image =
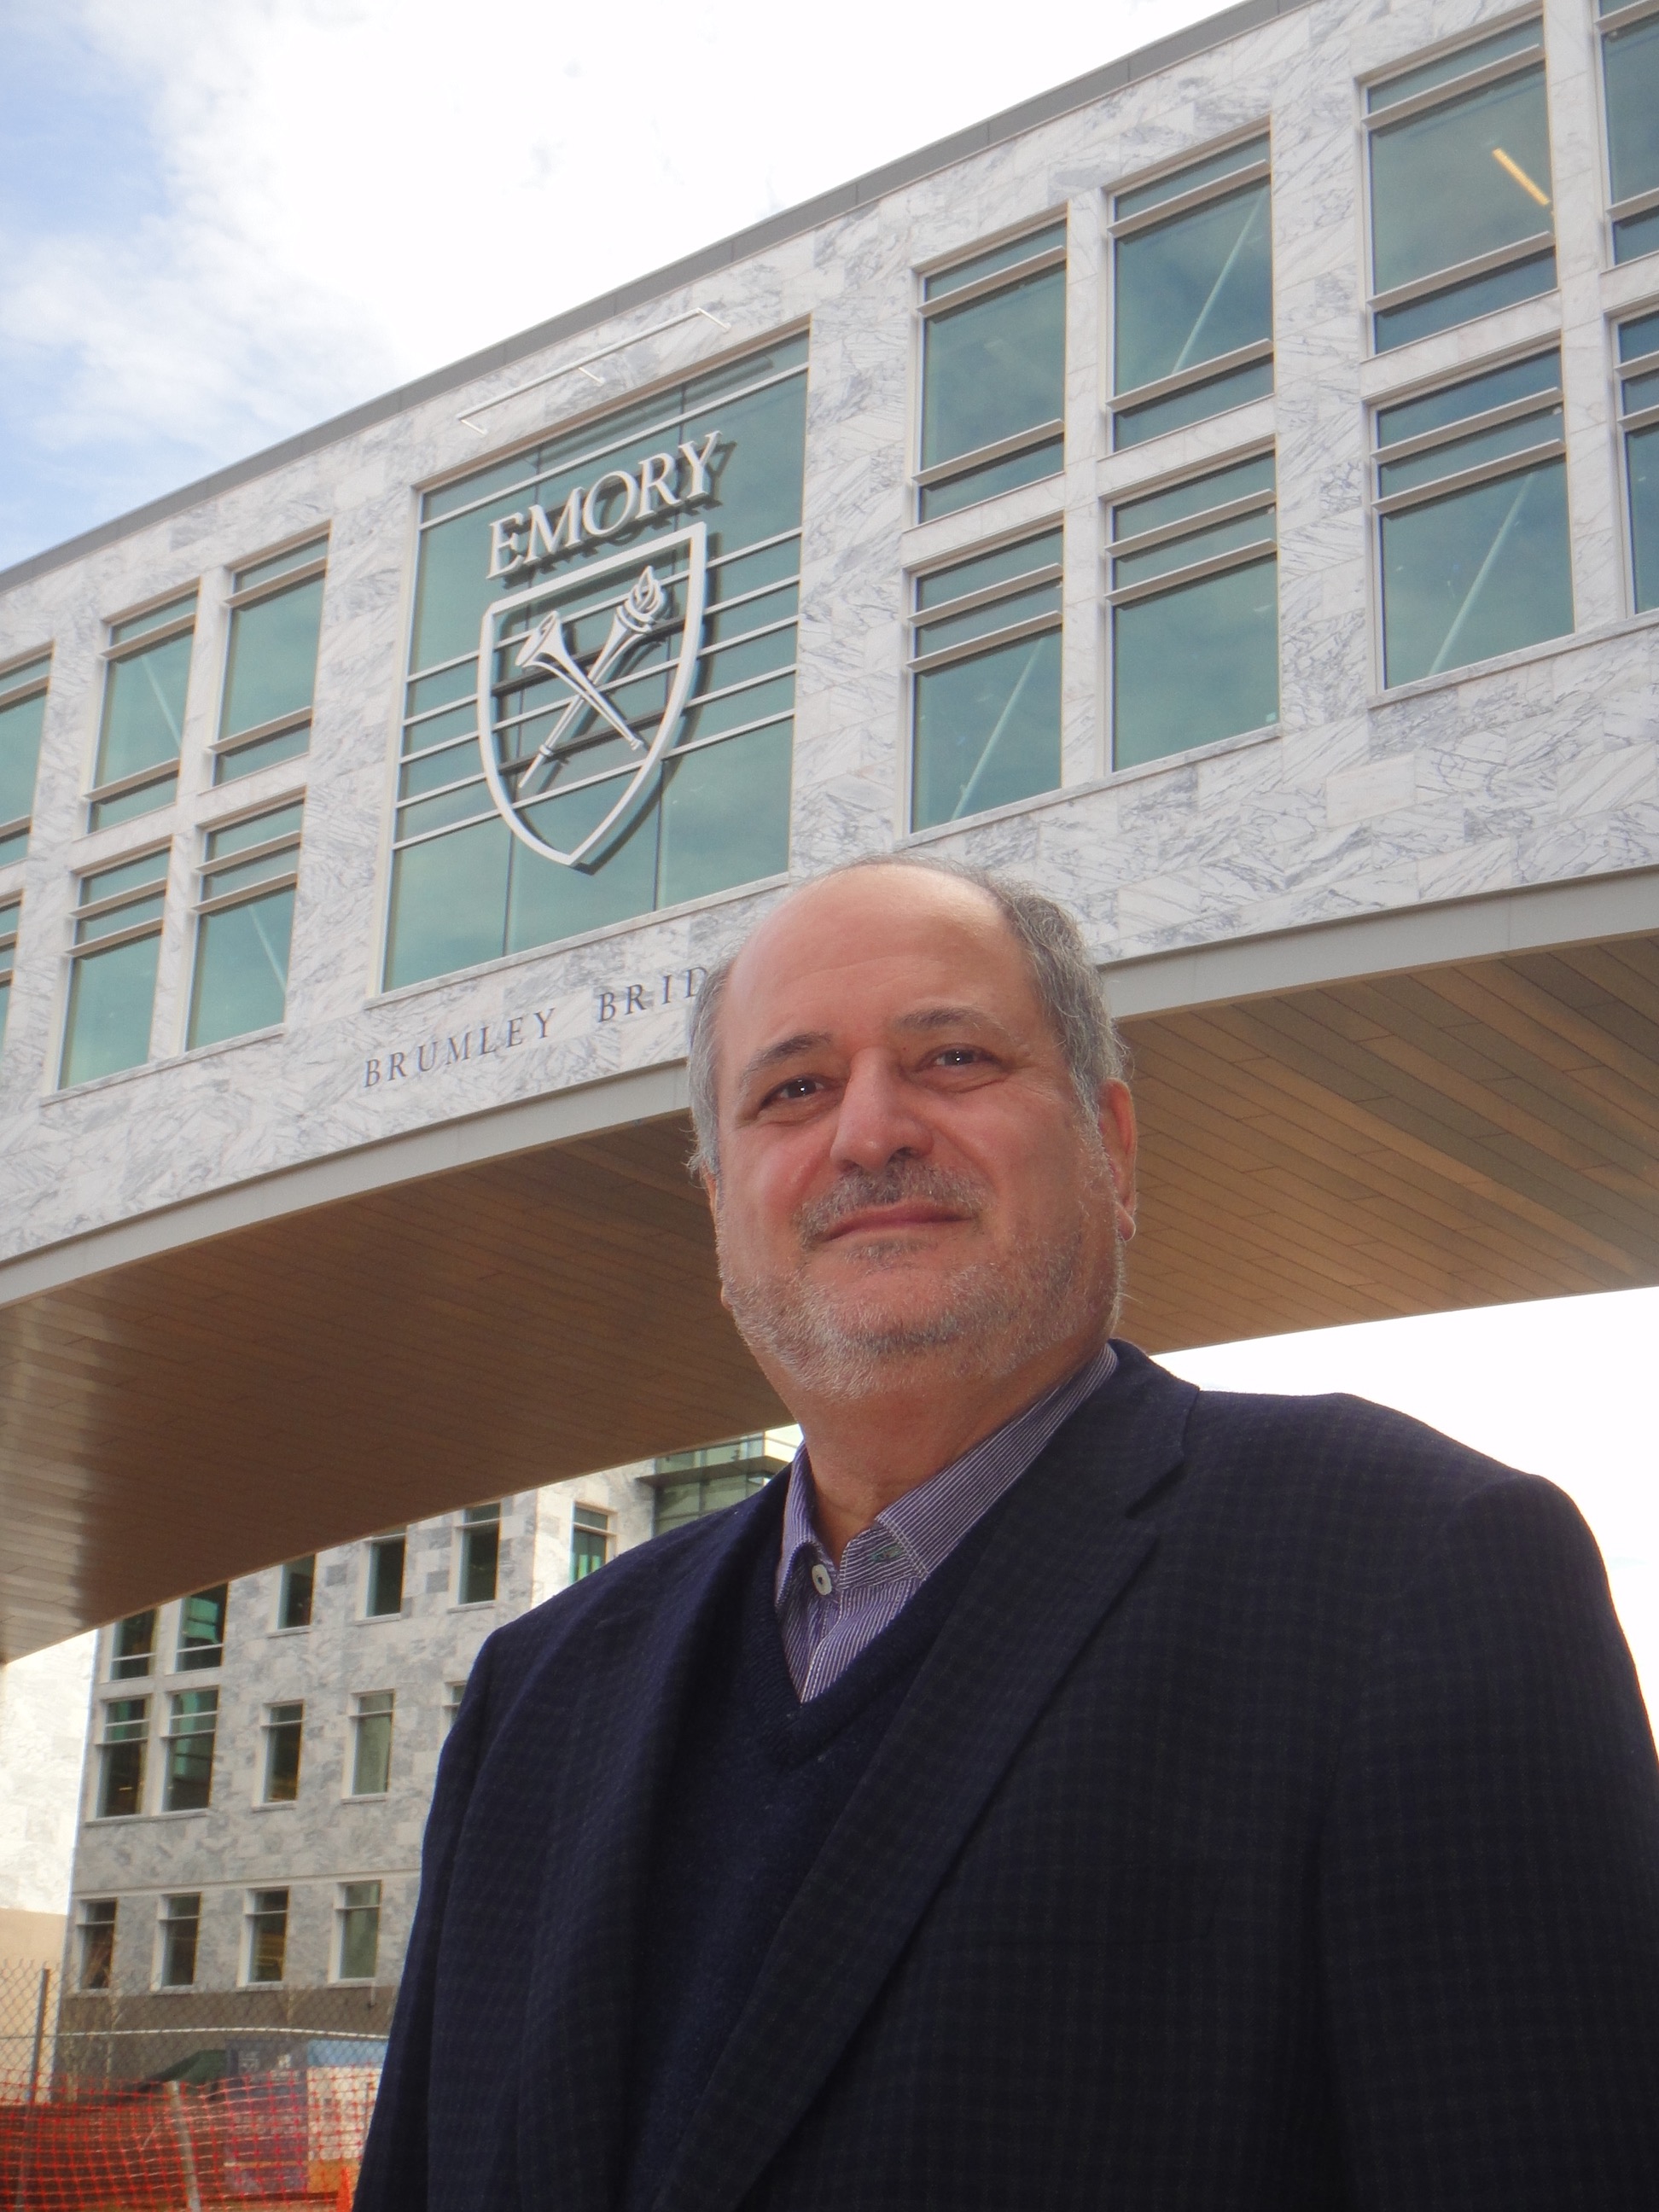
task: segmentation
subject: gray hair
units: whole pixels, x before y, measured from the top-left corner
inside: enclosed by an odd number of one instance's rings
[[[808,879],[801,889],[866,868],[908,867],[952,878],[981,890],[995,905],[1025,957],[1040,1006],[1059,1045],[1085,1119],[1094,1121],[1102,1085],[1128,1074],[1128,1054],[1112,1019],[1103,985],[1073,916],[1062,904],[1030,885],[946,858],[913,854],[870,855],[847,861]],[[690,1171],[719,1181],[717,1068],[720,1012],[738,951],[710,967],[695,1000],[689,1055],[689,1085],[696,1141]]]

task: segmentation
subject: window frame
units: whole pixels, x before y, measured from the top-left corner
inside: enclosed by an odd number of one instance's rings
[[[501,1549],[504,1501],[498,1500],[465,1508],[455,1526],[455,1574],[453,1602],[456,1609],[472,1609],[493,1606],[499,1602],[501,1559]],[[483,1598],[470,1598],[465,1595],[471,1559],[471,1549],[474,1532],[486,1530],[493,1534],[495,1544],[490,1594]]]
[[[96,1747],[100,1754],[93,1780],[93,1819],[100,1821],[137,1819],[147,1816],[151,1765],[147,1754],[154,1733],[151,1724],[151,1695],[147,1693],[138,1697],[103,1698],[100,1701]],[[106,1811],[107,1761],[105,1753],[135,1744],[138,1747],[137,1778],[133,1793],[136,1802],[129,1812]],[[117,1721],[113,1716],[118,1706],[137,1706],[137,1714]],[[110,1732],[114,1727],[132,1729],[135,1733],[115,1736]]]
[[[360,1619],[363,1622],[394,1621],[404,1618],[404,1607],[408,1601],[408,1528],[387,1531],[368,1540],[364,1547],[365,1559]],[[382,1549],[395,1544],[401,1547],[401,1559],[398,1576],[398,1602],[396,1607],[380,1611],[371,1610],[371,1601],[378,1582],[378,1560]]]
[[[179,1601],[172,1674],[217,1672],[223,1665],[228,1626],[230,1586],[228,1581],[190,1593]],[[187,1644],[185,1640],[188,1608],[197,1599],[211,1597],[216,1592],[221,1593],[219,1608],[219,1635],[217,1642]]]
[[[359,1988],[377,1986],[379,1981],[380,1942],[385,1904],[384,1881],[379,1877],[367,1877],[358,1881],[341,1880],[336,1886],[329,1978],[330,1984]],[[375,1964],[368,1975],[349,1975],[343,1970],[350,1916],[372,1910],[374,1917]],[[372,1907],[362,1903],[353,1904],[349,1894],[353,1890],[372,1888],[375,1893]]]
[[[1129,452],[1165,433],[1154,433],[1145,441],[1120,441],[1118,420],[1161,399],[1266,361],[1273,366],[1276,392],[1276,326],[1265,338],[1121,392],[1116,386],[1116,344],[1118,314],[1117,262],[1119,242],[1172,221],[1261,182],[1268,185],[1269,252],[1272,249],[1273,146],[1270,117],[1115,183],[1106,191],[1104,312],[1107,334],[1102,356],[1109,452]],[[1119,200],[1219,158],[1234,148],[1247,148],[1259,139],[1267,148],[1259,159],[1152,205],[1118,216]],[[1235,402],[1195,421],[1210,422],[1239,406],[1255,404],[1273,392]],[[1276,325],[1276,294],[1271,311]]]
[[[261,1807],[290,1805],[298,1802],[303,1772],[306,1700],[301,1698],[270,1700],[264,1706],[261,1717],[262,1751],[259,1765],[259,1793],[257,1802]],[[272,1789],[274,1759],[278,1734],[292,1728],[295,1735],[293,1786],[291,1793],[279,1796]]]
[[[913,523],[941,519],[924,516],[925,494],[933,489],[1057,440],[1060,447],[1054,469],[1030,482],[1052,482],[1064,473],[1066,428],[1063,370],[1060,414],[1044,422],[933,465],[925,465],[927,329],[932,321],[1059,268],[1062,274],[1062,294],[1069,304],[1070,216],[1066,203],[1036,217],[974,243],[971,247],[916,266],[914,271],[915,404],[912,411],[909,502]],[[929,288],[940,277],[1027,237],[1036,240],[1059,228],[1060,240],[948,291],[929,297]],[[951,511],[961,514],[1006,493],[993,490]]]
[[[70,942],[67,947],[55,1087],[63,1091],[106,1079],[103,1074],[70,1079],[68,1066],[73,1030],[76,974],[79,963],[128,944],[162,936],[166,923],[172,860],[172,836],[158,840],[152,837],[75,872],[72,879],[76,895],[69,915]],[[86,887],[117,871],[154,859],[162,863],[158,875],[124,890],[87,899]],[[139,921],[88,937],[82,933],[87,925],[160,898],[160,910]],[[144,1055],[128,1067],[147,1066],[155,1057],[155,981],[151,982],[150,1018]],[[106,1072],[124,1074],[127,1068]]]
[[[161,1740],[163,1748],[161,1814],[172,1816],[198,1814],[211,1808],[220,1711],[218,1686],[205,1688],[174,1691],[167,1694],[167,1709]],[[206,1738],[209,1745],[204,1795],[200,1804],[179,1805],[171,1802],[176,1779],[174,1746]],[[198,1700],[193,1711],[184,1710],[187,1700]],[[209,1719],[210,1727],[185,1725]]]
[[[238,1985],[254,1988],[277,1988],[286,1985],[293,1900],[291,1886],[276,1886],[267,1888],[248,1887],[244,1893],[243,1926]],[[259,1900],[281,1897],[281,1972],[274,1977],[256,1976],[254,1971],[262,1922],[276,1918],[278,1907],[261,1904]]]
[[[313,698],[308,704],[227,735],[222,726],[228,703],[232,645],[235,632],[235,614],[327,575],[331,546],[331,523],[287,540],[270,550],[239,562],[231,572],[231,590],[222,597],[224,641],[214,724],[216,734],[206,748],[211,787],[217,791],[228,788],[240,778],[222,774],[223,764],[252,747],[304,726],[308,731],[314,719],[315,663],[313,666]],[[319,548],[313,558],[244,586],[240,579],[289,553],[300,553],[314,546]]]
[[[196,997],[205,922],[218,915],[297,887],[304,830],[305,787],[301,787],[252,805],[245,805],[198,823],[190,915],[190,962],[183,1001],[186,1049],[198,1050],[274,1033],[286,1025],[288,977],[284,970],[283,1019],[198,1045],[195,1041]],[[298,806],[301,817],[292,828],[228,854],[214,855],[213,840],[227,831]],[[268,859],[276,860],[291,852],[292,863],[270,875],[216,895],[211,889],[212,878]]]
[[[590,1505],[573,1501],[568,1582],[571,1586],[613,1561],[617,1553],[617,1535],[615,1510],[608,1507]],[[599,1539],[604,1546],[603,1557],[591,1561],[578,1572],[578,1534]]]
[[[112,1995],[115,1989],[114,1962],[119,1922],[119,1899],[88,1897],[76,1899],[75,1920],[76,1951],[74,1990],[76,1995]],[[99,1982],[88,1981],[87,1972],[92,1946],[89,1940],[95,1933],[107,1937],[104,1950],[104,1978]]]
[[[1646,607],[1640,605],[1636,564],[1636,514],[1632,491],[1629,441],[1632,434],[1659,424],[1659,402],[1628,411],[1626,404],[1626,383],[1659,370],[1659,344],[1646,354],[1621,358],[1619,337],[1623,328],[1659,313],[1659,301],[1621,311],[1609,319],[1608,330],[1615,391],[1614,425],[1618,440],[1618,467],[1623,532],[1627,611],[1636,617],[1659,612],[1659,600]],[[1655,0],[1654,13],[1659,15],[1659,0]]]
[[[151,1607],[121,1618],[110,1626],[105,1679],[110,1682],[149,1680],[155,1674],[159,1645],[160,1607]],[[149,1641],[137,1651],[123,1652],[119,1648],[121,1633],[129,1625],[147,1620],[149,1624]]]
[[[1381,291],[1374,289],[1376,266],[1374,174],[1371,143],[1377,132],[1535,69],[1543,75],[1548,131],[1548,63],[1543,14],[1536,8],[1518,12],[1510,21],[1481,24],[1364,76],[1357,85],[1362,138],[1361,189],[1364,219],[1364,358],[1380,358],[1419,339],[1403,339],[1386,347],[1377,344],[1378,314],[1443,292],[1450,293],[1483,276],[1548,254],[1555,260],[1550,283],[1525,296],[1527,301],[1547,297],[1559,287],[1559,242],[1553,218],[1559,187],[1554,177],[1554,147],[1550,145],[1552,182],[1547,229]],[[1437,59],[1477,46],[1529,21],[1538,24],[1538,43],[1444,79],[1383,108],[1372,109],[1372,97],[1389,84]],[[1421,337],[1441,337],[1487,313],[1504,311],[1500,307],[1478,309]]]
[[[382,1802],[391,1796],[392,1749],[396,1726],[395,1688],[353,1693],[349,1715],[350,1735],[350,1757],[347,1767],[344,1796],[348,1802]],[[364,1723],[382,1719],[386,1723],[386,1766],[385,1780],[378,1790],[363,1790],[356,1787],[362,1755]],[[385,1699],[384,1705],[369,1701]]]
[[[21,889],[0,896],[0,1043],[3,1045],[15,963],[15,950],[20,936],[24,893]]]
[[[49,696],[55,665],[55,643],[49,644],[27,653],[9,655],[0,669],[0,711],[7,711],[37,699]],[[0,822],[0,850],[18,836],[24,840],[23,849],[8,860],[0,860],[0,869],[18,866],[26,860],[33,826],[33,798],[27,813]],[[39,753],[37,749],[35,784],[38,790]]]
[[[98,657],[102,670],[91,773],[82,797],[86,835],[117,825],[98,822],[98,810],[106,804],[167,781],[173,787],[170,797],[130,819],[177,804],[182,763],[182,728],[188,712],[188,693],[194,670],[194,637],[201,611],[201,586],[199,578],[183,588],[176,587],[111,620],[106,624],[106,642]],[[180,716],[181,752],[171,763],[153,763],[120,776],[98,781],[98,769],[105,742],[111,672],[115,666],[186,635],[193,641]],[[188,600],[188,611],[136,631],[132,626]]]
[[[1600,124],[1603,146],[1602,181],[1604,201],[1604,259],[1607,268],[1626,265],[1618,253],[1618,229],[1624,222],[1659,210],[1659,183],[1616,202],[1613,197],[1612,144],[1607,102],[1607,51],[1609,36],[1659,17],[1659,0],[1631,0],[1628,5],[1596,13],[1597,80],[1600,96]],[[1631,261],[1647,257],[1638,253],[1627,258]],[[1659,251],[1656,247],[1646,249],[1649,253]]]
[[[156,1990],[197,1990],[200,1985],[200,1942],[203,1893],[165,1893],[157,1899],[155,1955],[152,1986]],[[191,1972],[187,1979],[172,1979],[167,1972],[172,1958],[172,1931],[187,1926],[191,1929],[190,1955]],[[173,1912],[172,1906],[193,1904],[194,1912]]]

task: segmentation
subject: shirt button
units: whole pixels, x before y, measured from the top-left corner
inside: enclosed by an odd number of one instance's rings
[[[831,1595],[833,1590],[833,1578],[830,1570],[826,1565],[820,1562],[813,1565],[811,1570],[811,1579],[813,1586],[819,1595],[826,1597]]]

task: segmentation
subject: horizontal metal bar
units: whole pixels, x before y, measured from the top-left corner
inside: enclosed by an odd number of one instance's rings
[[[972,611],[978,606],[988,605],[1048,583],[1062,580],[1063,563],[1049,562],[925,609],[917,607],[908,619],[915,629]],[[918,575],[913,581],[924,580]]]
[[[207,749],[210,756],[218,757],[246,747],[310,723],[313,717],[314,707],[307,707],[270,720],[214,740]]]
[[[198,872],[204,876],[222,872],[232,867],[240,867],[289,849],[298,849],[302,841],[303,829],[295,828],[234,853],[204,860]],[[234,822],[204,827],[204,838],[219,834],[224,827],[235,827]]]
[[[146,923],[72,945],[70,949],[70,958],[76,959],[152,935],[160,936],[163,926],[162,919],[157,918]],[[77,921],[83,917],[77,915]]]
[[[1620,9],[1608,10],[1599,17],[1596,27],[1603,35],[1609,31],[1621,29],[1652,15],[1659,15],[1659,0],[1633,0],[1633,4]]]
[[[1212,381],[1273,356],[1274,341],[1269,337],[1146,384],[1114,395],[1109,404],[1115,414],[1131,410],[1196,385]]]
[[[32,824],[32,816],[25,815],[6,822],[0,822],[0,842],[29,830]]]
[[[1613,204],[1608,210],[1609,220],[1615,223],[1644,213],[1659,205],[1659,186],[1628,196],[1620,201]],[[1659,13],[1659,0],[1656,0],[1656,13]]]
[[[1109,234],[1115,240],[1153,228],[1202,205],[1271,178],[1271,156],[1267,156],[1127,216],[1114,220],[1109,227]]]
[[[964,454],[918,471],[913,481],[924,489],[940,483],[951,481],[1031,447],[1064,436],[1064,417],[1047,422]]]
[[[1645,428],[1659,419],[1659,402],[1629,414],[1620,414],[1620,427],[1622,432],[1628,434]]]
[[[1539,256],[1556,245],[1553,228],[1401,285],[1370,297],[1368,308],[1373,313],[1458,287],[1486,273]]]
[[[603,385],[605,380],[592,375],[592,364],[609,358],[648,339],[698,319],[706,319],[727,334],[733,326],[708,309],[699,307],[630,335],[570,363],[565,364],[457,416],[456,420],[481,437],[487,434],[475,419],[501,404],[573,374],[587,374],[593,383]]]
[[[1368,132],[1382,129],[1395,122],[1406,120],[1462,95],[1544,65],[1545,54],[1541,42],[1483,65],[1374,112],[1368,108],[1364,119]],[[1382,88],[1390,79],[1387,76],[1366,88],[1368,92]]]
[[[925,298],[918,303],[918,311],[924,322],[1008,289],[1048,270],[1066,265],[1066,245],[1063,242],[1019,262],[1010,264],[934,299]]]
[[[1395,494],[1380,496],[1375,501],[1375,511],[1383,517],[1511,473],[1517,473],[1565,453],[1565,441],[1559,438],[1521,451]]]
[[[46,695],[49,691],[51,680],[48,675],[36,678],[10,691],[3,690],[3,679],[0,679],[0,711],[8,710],[34,697]]]
[[[164,868],[158,875],[141,884],[92,901],[78,903],[72,910],[72,918],[77,925],[83,920],[96,918],[127,904],[165,892],[169,872]],[[147,855],[136,855],[133,863]],[[95,870],[91,872],[94,877],[104,871]],[[112,866],[130,864],[117,862]]]
[[[922,675],[968,658],[972,658],[1029,636],[1062,628],[1064,610],[1057,609],[910,659],[908,671],[914,675]]]
[[[176,759],[169,763],[158,763],[137,770],[91,789],[83,795],[86,804],[95,805],[170,779],[176,781],[179,771],[179,763]]]
[[[158,645],[193,632],[197,617],[197,611],[193,607],[190,614],[137,636],[104,648],[100,656],[105,662],[113,662],[131,658]]]
[[[199,897],[193,910],[198,917],[206,917],[293,887],[297,884],[297,869],[231,892]]]
[[[313,561],[228,595],[222,604],[233,611],[258,603],[325,574],[328,564],[328,555],[325,554]]]
[[[1564,403],[1559,385],[1392,443],[1375,447],[1373,457],[1381,467],[1444,445],[1533,414],[1541,414]],[[1407,401],[1382,403],[1374,410],[1379,414],[1393,404],[1410,404]]]
[[[1112,539],[1108,550],[1109,558],[1116,559],[1212,527],[1256,511],[1276,507],[1276,489],[1269,488],[1261,492],[1243,496],[1121,539]]]
[[[1232,568],[1276,561],[1278,549],[1275,540],[1263,540],[1253,544],[1229,550],[1139,583],[1107,592],[1107,605],[1115,607],[1158,595]]]

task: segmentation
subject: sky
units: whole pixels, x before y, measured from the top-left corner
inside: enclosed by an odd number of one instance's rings
[[[843,0],[825,18],[757,0],[577,10],[556,0],[509,12],[444,0],[0,0],[0,565],[21,558],[290,433],[1211,13],[1191,0],[1030,0],[1022,7]],[[1659,1292],[1639,1292],[1319,1333],[1186,1355],[1170,1363],[1202,1382],[1298,1390],[1345,1387],[1395,1404],[1569,1489],[1598,1534],[1652,1704],[1659,1710],[1659,1442],[1650,1404]]]

